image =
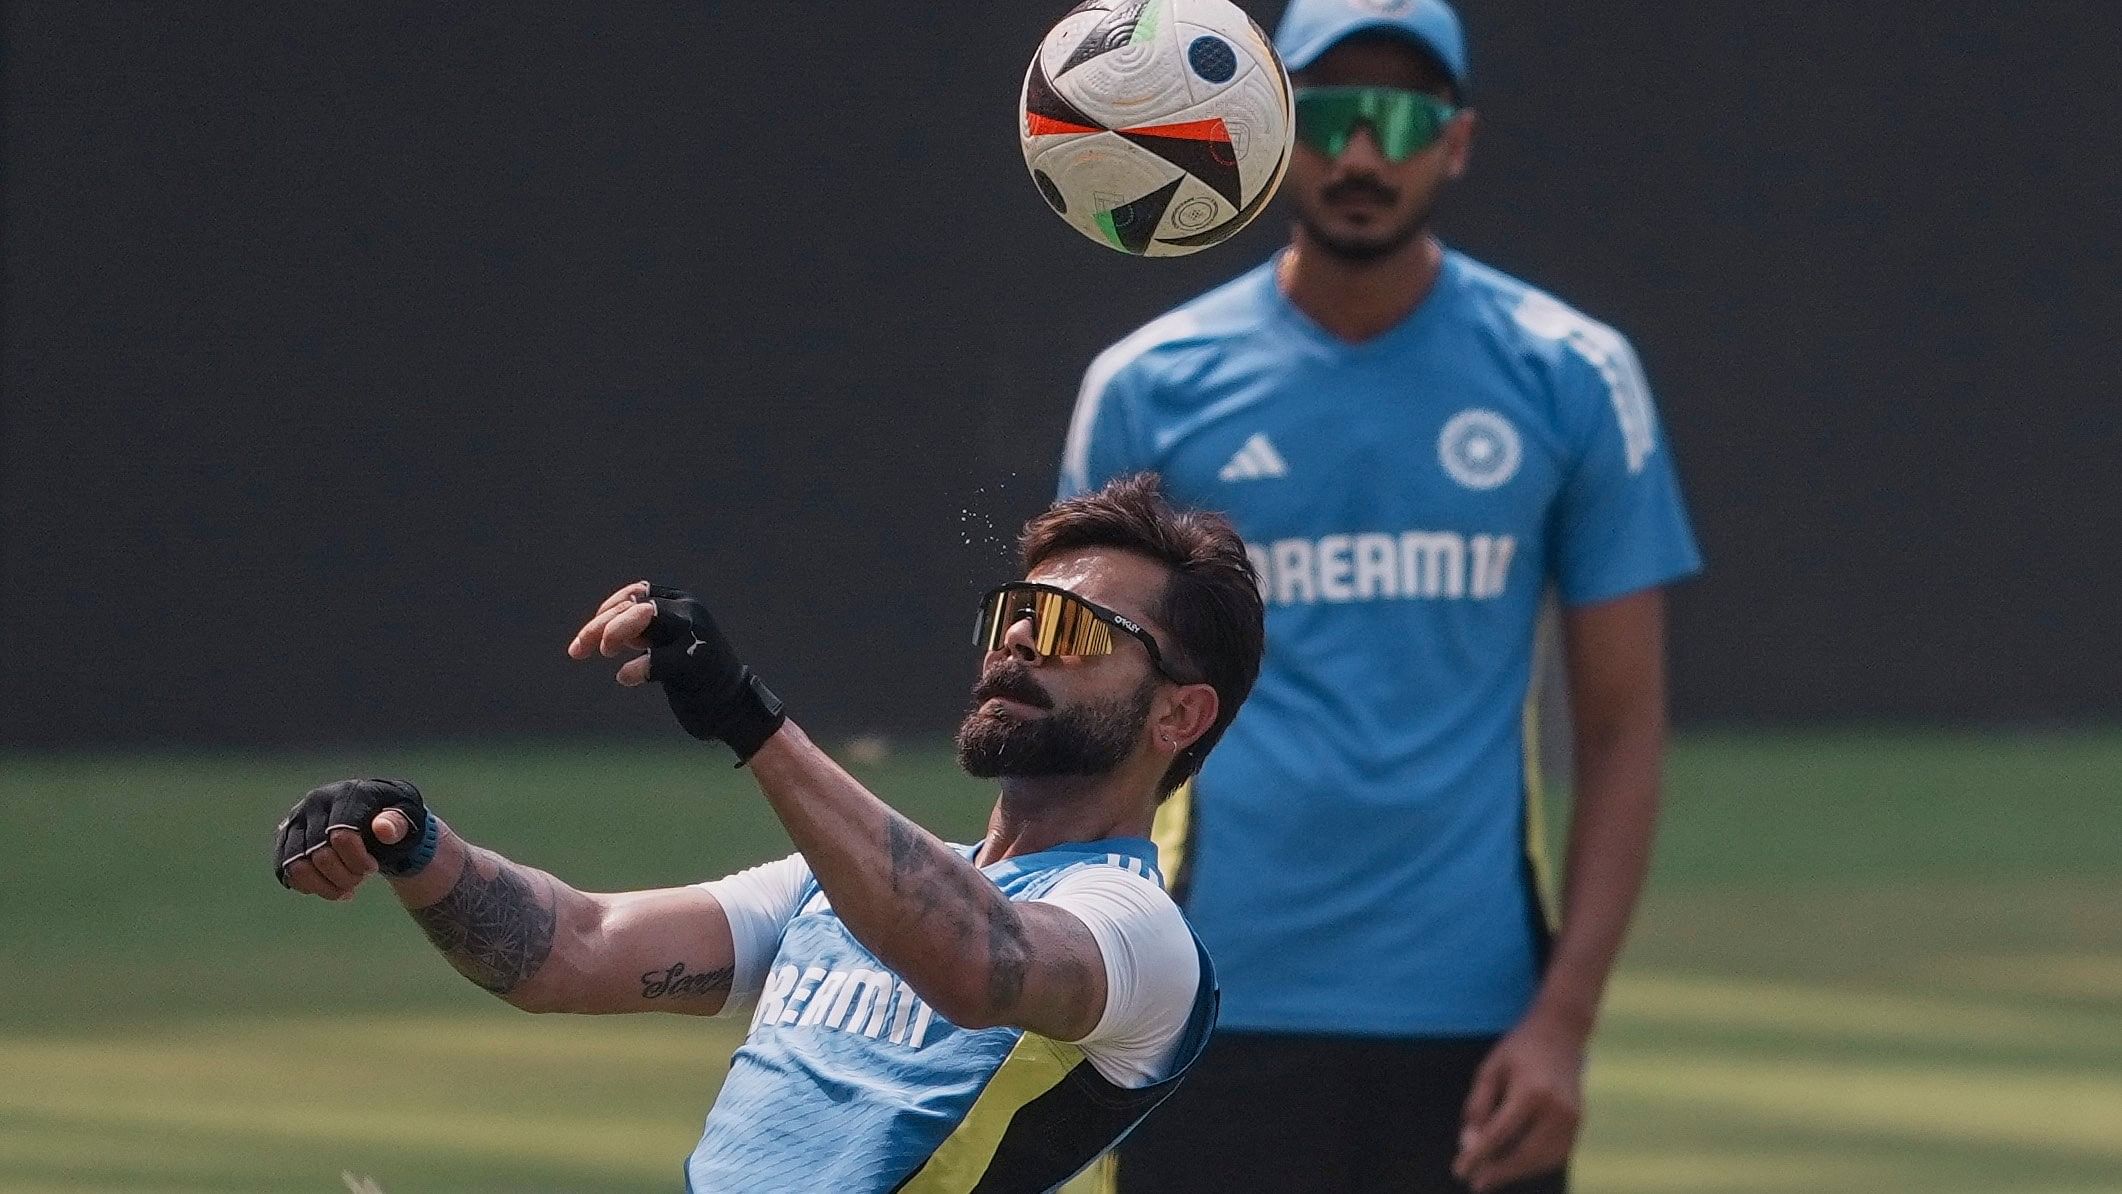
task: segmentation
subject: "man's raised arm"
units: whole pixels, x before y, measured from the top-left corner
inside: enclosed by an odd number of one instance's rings
[[[1103,957],[1088,927],[1072,913],[1050,904],[1012,902],[971,863],[866,790],[785,719],[779,700],[741,663],[704,606],[690,594],[637,582],[614,592],[569,644],[576,659],[644,652],[620,667],[617,680],[626,686],[660,682],[676,718],[694,737],[725,742],[746,763],[838,914],[852,933],[940,1014],[962,1028],[1012,1024],[1058,1040],[1077,1041],[1096,1029],[1108,998]]]
[[[950,1022],[970,1029],[1009,1023],[1061,1041],[1079,1041],[1097,1027],[1106,1004],[1106,971],[1096,939],[1078,916],[1053,904],[1012,901],[970,862],[867,790],[790,723],[782,727],[750,761],[754,777],[847,928]]]
[[[651,1011],[711,1015],[721,1010],[732,988],[733,945],[728,918],[712,893],[693,887],[610,894],[584,893],[545,873],[464,841],[430,812],[417,788],[401,780],[356,779],[320,786],[296,805],[279,827],[275,872],[290,889],[336,901],[347,900],[368,876],[381,873],[426,936],[462,976],[514,1006],[532,1012],[613,1013]]]

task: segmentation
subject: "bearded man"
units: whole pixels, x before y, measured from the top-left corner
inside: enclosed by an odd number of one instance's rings
[[[1022,539],[1023,579],[991,590],[978,613],[983,667],[957,741],[961,764],[1002,789],[981,842],[948,846],[891,809],[813,744],[733,650],[697,597],[640,581],[615,591],[568,645],[571,657],[631,655],[616,674],[621,685],[659,684],[685,730],[734,749],[798,852],[721,880],[672,889],[594,895],[464,840],[430,811],[424,794],[405,780],[349,779],[311,791],[280,825],[275,874],[292,890],[341,901],[377,872],[448,961],[468,979],[517,1007],[534,1012],[728,1014],[750,1007],[751,1027],[685,1169],[688,1190],[1007,1191],[1052,1189],[1093,1164],[1171,1092],[1199,1054],[1217,1016],[1213,968],[1163,886],[1148,833],[1157,803],[1193,775],[1252,687],[1264,639],[1261,597],[1241,541],[1219,516],[1173,509],[1150,477],[1136,475],[1055,505],[1028,523]]]

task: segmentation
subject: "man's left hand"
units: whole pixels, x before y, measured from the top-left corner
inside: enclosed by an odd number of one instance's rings
[[[1515,1181],[1554,1172],[1567,1164],[1582,1116],[1582,1079],[1586,1037],[1582,1031],[1535,1012],[1498,1042],[1477,1073],[1465,1107],[1459,1154],[1454,1163],[1454,1174],[1477,1192],[1493,1190]]]

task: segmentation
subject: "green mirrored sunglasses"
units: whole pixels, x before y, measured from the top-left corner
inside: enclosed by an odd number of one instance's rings
[[[1300,87],[1294,94],[1297,138],[1329,158],[1343,153],[1358,126],[1369,126],[1382,155],[1390,162],[1400,163],[1436,142],[1445,124],[1460,111],[1454,104],[1423,92],[1379,86]]]

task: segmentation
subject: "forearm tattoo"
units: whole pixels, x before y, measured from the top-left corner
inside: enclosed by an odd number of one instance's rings
[[[552,951],[556,903],[548,876],[520,868],[486,851],[468,853],[455,884],[441,900],[410,912],[425,934],[459,972],[479,986],[498,995],[507,995],[539,970]],[[473,854],[484,854],[499,866],[492,878],[483,878],[474,864]]]
[[[988,965],[987,992],[991,1006],[998,1011],[1012,1010],[1021,998],[1030,959],[1030,943],[1017,910],[978,875],[939,865],[927,836],[901,816],[892,815],[886,825],[893,891],[908,900],[915,919],[941,913],[937,931],[957,942],[969,942],[981,926],[974,920],[975,909],[984,923]]]
[[[1029,943],[1020,917],[1015,909],[1006,905],[990,919],[988,935],[988,993],[991,1004],[998,1009],[1014,1008],[1022,994],[1030,956]]]

